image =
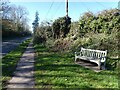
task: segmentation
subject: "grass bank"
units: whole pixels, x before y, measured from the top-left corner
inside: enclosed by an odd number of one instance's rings
[[[31,39],[29,39],[25,41],[19,45],[16,49],[12,51],[2,58],[2,87],[4,88],[6,85],[8,80],[10,80],[12,76],[14,71],[15,71],[16,67],[17,64],[20,59],[20,58],[24,52],[29,43],[30,43]]]
[[[74,61],[74,55],[70,53],[63,53],[53,52],[48,49],[45,47],[41,45],[35,45],[36,55],[35,61],[36,59],[35,68],[35,78],[36,88],[49,88],[47,89],[54,88],[118,88],[118,74],[117,70],[109,70],[98,72],[98,73],[88,69],[86,69],[80,66],[75,64]]]

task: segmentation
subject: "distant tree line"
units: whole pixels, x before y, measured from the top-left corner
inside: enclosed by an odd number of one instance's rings
[[[2,0],[1,5],[2,8],[0,9],[1,15],[0,17],[2,18],[1,20],[2,24],[1,22],[2,30],[2,36],[3,38],[10,37],[15,37],[22,36],[31,35],[31,32],[28,30],[30,29],[28,24],[28,20],[29,20],[27,16],[28,14],[27,9],[21,6],[10,5],[10,2],[4,1],[3,2]]]

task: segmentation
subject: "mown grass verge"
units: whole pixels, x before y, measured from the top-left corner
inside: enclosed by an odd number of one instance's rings
[[[2,87],[4,88],[6,85],[8,81],[9,80],[10,80],[13,75],[14,70],[15,72],[16,66],[17,64],[20,59],[20,58],[24,52],[29,43],[30,43],[31,39],[29,39],[25,41],[19,45],[16,49],[12,51],[2,58]]]
[[[117,70],[107,70],[99,72],[98,73],[80,66],[75,64],[74,61],[74,55],[70,53],[61,53],[53,52],[41,45],[35,45],[36,55],[35,61],[36,59],[35,68],[35,78],[36,88],[49,88],[47,89],[56,88],[87,88],[87,90],[91,88],[93,89],[94,88],[118,88],[118,74]]]

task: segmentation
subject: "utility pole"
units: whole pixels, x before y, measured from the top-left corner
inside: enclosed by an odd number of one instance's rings
[[[68,19],[68,0],[66,0],[66,16]]]

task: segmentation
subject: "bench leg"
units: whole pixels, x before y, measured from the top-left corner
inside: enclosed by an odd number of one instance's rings
[[[76,63],[78,58],[79,59],[76,55],[75,60]]]
[[[104,63],[104,71],[106,68],[106,60]]]
[[[98,67],[98,69],[101,69],[101,60],[99,60]]]
[[[75,63],[77,59],[75,56]]]
[[[99,71],[101,68],[101,66],[99,64],[98,67]]]

